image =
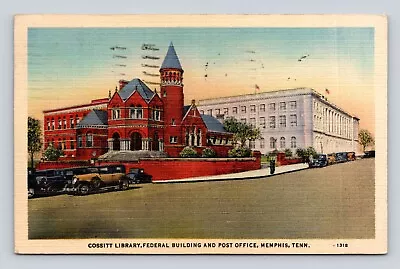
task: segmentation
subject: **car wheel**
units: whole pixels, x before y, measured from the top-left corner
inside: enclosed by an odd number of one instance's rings
[[[121,179],[120,186],[120,190],[127,190],[129,187],[129,181],[127,179],[123,179],[122,181]]]
[[[81,184],[80,186],[79,184],[77,191],[78,189],[78,194],[83,195],[87,195],[90,191],[89,185],[87,184]]]
[[[101,182],[102,181],[98,178],[93,178],[92,181],[92,185],[94,189],[96,189],[100,188]]]
[[[34,188],[29,188],[28,191],[28,198],[33,198],[35,196],[35,192]]]

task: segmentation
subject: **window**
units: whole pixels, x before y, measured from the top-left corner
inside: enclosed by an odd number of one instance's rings
[[[67,127],[67,123],[65,117],[63,120],[63,129],[66,129]]]
[[[66,141],[62,141],[62,150],[65,150],[66,148]]]
[[[285,138],[286,137],[281,137],[280,140],[280,148],[282,148],[282,149],[286,147]]]
[[[77,137],[77,147],[80,148],[82,147],[82,137],[83,136],[79,135]]]
[[[119,119],[120,117],[120,110],[118,109],[113,109],[112,112],[112,119]]]
[[[75,144],[72,137],[71,136],[70,143],[70,148],[73,149],[75,148]]]
[[[229,113],[229,109],[228,108],[224,108],[224,115],[228,115]]]
[[[70,128],[74,128],[74,119],[72,118],[70,118]]]
[[[271,116],[269,117],[270,123],[270,128],[274,129],[275,127],[276,129],[276,117],[275,116]]]
[[[256,124],[256,119],[254,118],[250,118],[249,120],[249,124],[253,126],[254,128]]]
[[[260,119],[260,128],[265,128],[265,117],[260,117],[259,121]]]
[[[170,136],[170,143],[172,144],[177,143],[177,136]]]
[[[297,147],[296,142],[296,137],[292,136],[291,139],[291,148],[296,148]]]
[[[53,118],[51,124],[53,125],[51,127],[53,131],[55,128],[55,122]]]
[[[260,112],[265,112],[265,104],[260,104],[259,109]]]
[[[275,149],[276,147],[276,139],[272,137],[270,139],[270,147],[271,149]]]
[[[246,124],[246,118],[242,118],[241,121],[242,123]]]
[[[78,118],[76,118],[76,125],[78,125],[80,121],[80,119]]]
[[[174,127],[176,124],[175,123],[175,119],[173,118],[171,119],[171,123]]]
[[[275,111],[276,110],[276,106],[275,103],[270,103],[269,106],[269,110],[271,111]]]
[[[291,111],[292,110],[298,109],[297,108],[297,102],[295,101],[290,101],[289,103]]]
[[[62,120],[60,118],[58,121],[58,129],[61,129],[62,124]]]
[[[204,110],[200,110],[200,114],[204,115]]]
[[[237,114],[237,107],[233,107],[232,109],[232,113],[235,114]]]
[[[265,142],[264,138],[261,138],[260,141],[260,148],[263,148],[261,149],[265,148]]]
[[[251,140],[250,139],[249,144],[250,149],[254,149],[255,147],[255,140]]]
[[[50,121],[47,121],[47,130],[50,130]]]
[[[86,147],[92,147],[93,145],[93,135],[91,134],[86,134]]]
[[[208,115],[212,116],[212,109],[208,109],[207,112]]]
[[[279,126],[282,127],[286,127],[286,117],[285,115],[281,115],[280,117],[279,115]]]
[[[217,115],[221,114],[220,113],[220,109],[215,109],[216,116]]]
[[[250,112],[256,112],[256,106],[254,105],[250,105]]]
[[[159,109],[157,108],[154,110],[153,111],[154,117],[153,115],[154,120],[159,121],[160,121],[161,115],[161,113]]]
[[[291,116],[290,114],[290,123],[292,127],[295,126],[297,126],[297,116],[296,114],[292,114]]]
[[[280,102],[279,107],[280,110],[286,110],[286,102]]]
[[[241,111],[242,113],[246,113],[246,106],[241,106]]]

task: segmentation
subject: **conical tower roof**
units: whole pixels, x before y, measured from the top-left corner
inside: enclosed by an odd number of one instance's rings
[[[172,42],[171,42],[168,49],[167,53],[161,66],[161,69],[168,68],[173,68],[181,70],[183,70],[178,57],[175,50]]]

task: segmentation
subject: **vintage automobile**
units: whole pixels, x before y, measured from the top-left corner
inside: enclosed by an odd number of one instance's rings
[[[355,152],[347,152],[347,160],[350,161],[355,161],[356,159],[356,157]]]
[[[363,158],[374,158],[375,156],[375,150],[370,150],[372,151],[368,151],[364,152],[364,154]]]
[[[336,154],[334,153],[329,154],[327,155],[328,161],[328,165],[331,165],[336,163]]]
[[[347,161],[347,152],[338,152],[340,153],[336,153],[336,163],[348,162]]]
[[[152,181],[152,176],[144,172],[144,169],[136,168],[131,168],[128,174],[125,175],[130,179],[130,183],[140,184],[141,183],[151,183]]]
[[[27,175],[28,175],[27,179],[28,179],[27,185],[28,191],[28,198],[33,198],[36,194],[37,184],[38,186],[35,175],[35,170],[30,168],[28,168]]]
[[[110,165],[106,166],[92,167],[86,168],[91,172],[79,175],[74,175],[72,180],[73,190],[74,194],[80,195],[84,195],[97,191],[102,188],[110,188],[122,190],[127,190],[129,187],[129,178],[125,174],[125,167],[122,165]]]
[[[62,169],[50,169],[46,170],[42,170],[34,172],[35,181],[36,179],[36,184],[35,193],[55,193],[63,191],[66,186],[68,183],[63,173]]]
[[[326,154],[318,154],[316,158],[315,158],[309,163],[309,167],[313,168],[314,167],[324,167],[328,165],[328,159]]]

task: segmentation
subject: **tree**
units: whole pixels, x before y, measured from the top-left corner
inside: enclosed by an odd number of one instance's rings
[[[364,153],[367,146],[374,145],[374,139],[371,133],[367,130],[366,129],[362,129],[362,131],[361,129],[358,135],[359,141],[359,142],[363,147],[363,148]]]
[[[31,166],[31,168],[34,168],[34,155],[35,153],[40,151],[42,147],[41,136],[41,129],[39,120],[35,119],[31,117],[28,117],[28,152],[30,156]]]
[[[291,149],[288,148],[284,150],[285,156],[288,157],[292,157],[293,155],[293,153]]]
[[[260,132],[259,128],[256,128],[249,124],[240,122],[236,119],[232,117],[228,117],[224,122],[224,127],[226,131],[233,133],[233,139],[234,143],[240,142],[240,147],[244,147],[247,140],[253,140],[261,138]]]
[[[60,157],[64,155],[64,152],[62,150],[52,147],[54,146],[50,144],[47,148],[43,154],[45,160],[50,161],[57,161]]]

